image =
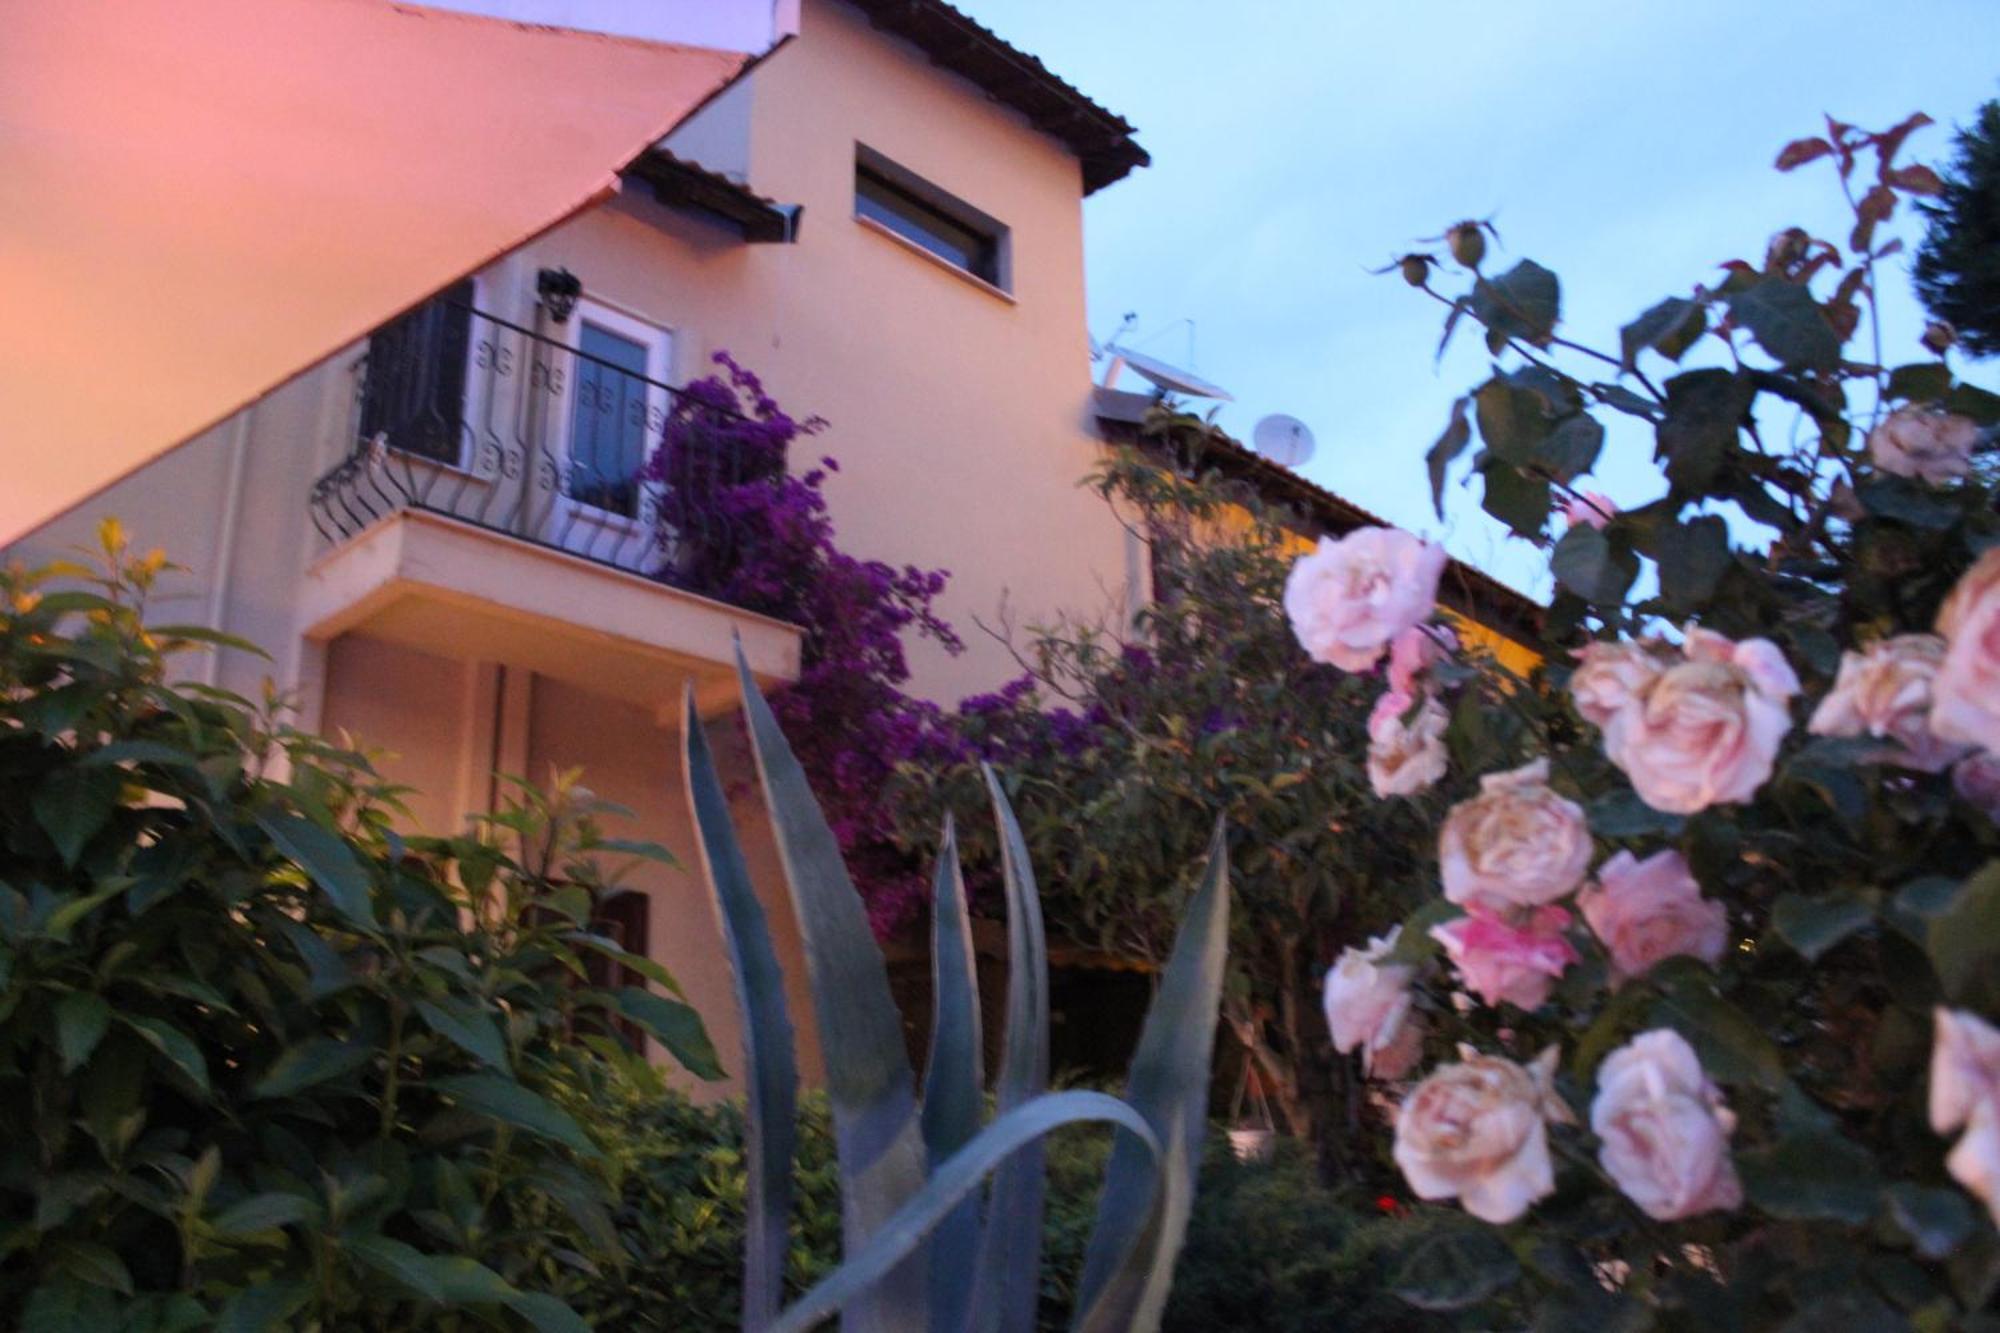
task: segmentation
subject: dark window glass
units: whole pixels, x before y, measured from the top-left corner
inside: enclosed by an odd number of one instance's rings
[[[857,166],[856,187],[856,215],[869,218],[954,265],[990,283],[999,284],[999,247],[997,235],[955,218],[865,165]]]
[[[592,932],[609,939],[628,952],[642,957],[649,956],[649,897],[641,892],[624,889],[599,902],[590,925]],[[612,989],[628,986],[646,988],[647,982],[641,973],[594,951],[582,950],[588,981],[594,987]],[[644,1031],[628,1019],[618,1018],[612,1028],[634,1051],[644,1050]]]
[[[461,461],[473,283],[466,279],[371,335],[366,364],[358,434],[366,441],[382,434],[395,449],[454,466]]]
[[[647,348],[641,343],[586,321],[581,324],[571,432],[569,495],[578,501],[629,516],[634,515],[638,474],[645,457],[648,429]]]

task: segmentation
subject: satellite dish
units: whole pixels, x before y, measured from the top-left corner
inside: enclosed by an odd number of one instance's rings
[[[1315,445],[1313,434],[1301,420],[1287,414],[1275,413],[1264,417],[1257,422],[1252,433],[1252,443],[1256,452],[1285,467],[1297,468],[1311,458]]]
[[[1231,394],[1219,387],[1157,359],[1111,344],[1104,349],[1116,358],[1112,374],[1108,375],[1105,387],[1109,387],[1119,365],[1128,367],[1160,389],[1195,397],[1234,401]]]

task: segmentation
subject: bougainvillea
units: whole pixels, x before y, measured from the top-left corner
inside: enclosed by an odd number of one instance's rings
[[[934,745],[940,711],[903,691],[910,674],[903,636],[914,632],[957,652],[960,640],[934,610],[947,573],[862,559],[839,548],[824,489],[835,460],[795,474],[788,466],[793,445],[823,428],[819,418],[796,419],[783,411],[754,374],[720,351],[714,358],[723,373],[694,381],[681,389],[646,474],[658,497],[663,555],[661,576],[678,586],[799,625],[805,630],[800,677],[771,700],[830,820],[878,933],[885,937],[907,927],[921,908],[927,885],[920,866],[897,845],[882,792],[899,764]]]

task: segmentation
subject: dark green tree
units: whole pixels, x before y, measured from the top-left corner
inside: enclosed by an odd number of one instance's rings
[[[1973,124],[1957,134],[1957,158],[1943,174],[1937,201],[1920,205],[1929,225],[1917,254],[1913,272],[1919,296],[1932,315],[1955,326],[1962,346],[1977,356],[2000,354],[2000,101],[1989,101],[1981,107]]]

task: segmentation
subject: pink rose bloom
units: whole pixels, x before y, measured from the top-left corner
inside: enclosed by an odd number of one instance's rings
[[[1689,627],[1682,661],[1665,669],[1604,724],[1605,750],[1649,807],[1667,813],[1690,814],[1716,804],[1747,802],[1770,776],[1776,753],[1791,725],[1788,701],[1799,689],[1798,679],[1775,645],[1760,638],[1737,643],[1712,631]]]
[[[1726,910],[1721,903],[1704,897],[1682,854],[1669,848],[1640,861],[1627,850],[1615,854],[1599,867],[1596,883],[1585,888],[1576,901],[1581,914],[1611,956],[1615,978],[1620,981],[1645,974],[1663,958],[1691,955],[1714,967],[1727,944]]]
[[[1812,734],[1849,737],[1867,734],[1895,742],[1880,755],[1884,761],[1925,772],[1938,773],[1964,755],[1967,747],[1938,739],[1929,729],[1933,683],[1944,658],[1945,640],[1933,634],[1905,634],[1877,641],[1860,652],[1844,652],[1834,686],[1814,711],[1807,728]]]
[[[1868,445],[1872,462],[1882,471],[1936,485],[1962,479],[1970,469],[1971,457],[1980,435],[1979,425],[1967,418],[1926,407],[1911,405],[1897,408],[1869,434]]]
[[[2000,752],[2000,546],[1988,549],[1950,592],[1940,610],[1936,628],[1947,644],[1943,663],[1932,685],[1931,731],[1944,740],[1972,745],[1989,752]]]
[[[1395,528],[1363,527],[1337,540],[1322,537],[1315,551],[1300,558],[1289,571],[1283,606],[1298,640],[1311,658],[1351,672],[1374,668],[1397,635],[1426,620],[1435,609],[1437,584],[1448,558],[1443,549]]]
[[[1571,917],[1563,907],[1543,906],[1520,914],[1521,919],[1514,922],[1480,902],[1474,902],[1465,916],[1431,927],[1430,933],[1442,946],[1465,986],[1490,1007],[1505,1001],[1530,1012],[1545,1003],[1557,979],[1579,956],[1563,933]]]
[[[1393,1155],[1415,1195],[1426,1200],[1456,1198],[1470,1215],[1500,1225],[1520,1217],[1532,1203],[1554,1191],[1554,1174],[1546,1134],[1547,1121],[1569,1122],[1571,1116],[1551,1086],[1558,1051],[1552,1046],[1528,1066],[1461,1047],[1461,1062],[1441,1066],[1411,1091],[1398,1112]]]
[[[1579,664],[1570,679],[1569,689],[1579,714],[1600,728],[1658,678],[1668,664],[1665,647],[1656,640],[1637,642],[1593,641],[1578,652]]]
[[[1571,527],[1581,524],[1602,530],[1618,512],[1618,508],[1609,498],[1598,492],[1583,492],[1571,496],[1564,508],[1563,512],[1566,523]]]
[[[1962,799],[1982,812],[1989,819],[2000,823],[2000,756],[1986,752],[1977,752],[1961,761],[1952,770],[1953,787]]]
[[[1736,1122],[1688,1043],[1670,1028],[1643,1032],[1607,1057],[1598,1069],[1598,1090],[1591,1107],[1591,1129],[1600,1138],[1599,1163],[1626,1196],[1654,1220],[1668,1221],[1740,1206],[1743,1192],[1727,1147]]]
[[[1548,759],[1539,759],[1513,771],[1482,777],[1480,794],[1453,807],[1441,828],[1439,851],[1445,897],[1455,903],[1470,905],[1481,900],[1510,907],[1530,907],[1558,900],[1577,888],[1588,868],[1593,846],[1582,807],[1557,794],[1547,785]]]
[[[1376,1054],[1392,1049],[1410,1019],[1412,966],[1384,962],[1400,939],[1400,925],[1386,935],[1372,939],[1365,948],[1347,947],[1325,977],[1323,992],[1324,1009],[1336,1050],[1343,1054],[1362,1051],[1364,1071],[1373,1072]]]
[[[1986,1205],[2000,1225],[2000,1031],[1974,1014],[1939,1007],[1935,1012],[1934,1045],[1930,1073],[1929,1112],[1933,1130],[1942,1135],[1964,1128],[1958,1142],[1945,1159],[1948,1173]]]
[[[1445,625],[1419,624],[1398,634],[1391,643],[1388,672],[1389,689],[1393,692],[1412,696],[1417,692],[1419,679],[1432,666],[1460,646],[1456,633]]]
[[[1401,718],[1412,707],[1412,697],[1391,690],[1378,698],[1368,721],[1367,769],[1372,789],[1378,797],[1409,796],[1427,789],[1445,775],[1448,762],[1445,734],[1449,724],[1449,716],[1438,702],[1427,698],[1407,726]]]

